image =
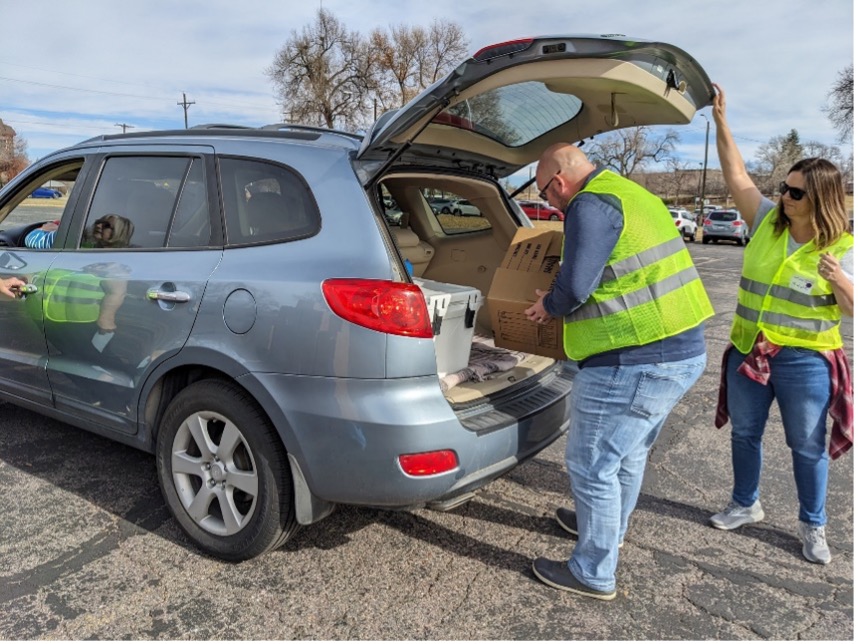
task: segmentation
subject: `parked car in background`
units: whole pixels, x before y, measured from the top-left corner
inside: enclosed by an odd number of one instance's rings
[[[564,221],[564,213],[544,202],[532,200],[519,200],[517,203],[528,218],[532,220]]]
[[[32,192],[30,196],[33,198],[47,198],[51,199],[58,198],[62,197],[62,193],[59,190],[47,187],[39,187]]]
[[[433,211],[437,214],[453,214],[456,202],[456,199],[452,198],[436,197],[428,197],[427,200]]]
[[[685,209],[670,208],[668,209],[674,219],[674,222],[682,237],[691,242],[695,242],[698,227],[694,215]]]
[[[464,216],[480,216],[481,214],[480,210],[469,201],[465,199],[458,199],[454,201],[452,213],[455,215]]]
[[[0,398],[153,454],[159,488],[177,524],[199,548],[218,557],[240,561],[281,546],[302,526],[322,521],[340,504],[392,509],[428,506],[444,511],[466,502],[482,487],[542,451],[567,431],[574,368],[569,361],[535,354],[480,382],[447,383],[442,357],[468,357],[472,333],[491,337],[493,317],[480,302],[518,229],[532,227],[518,212],[502,182],[536,161],[548,146],[630,126],[688,124],[716,93],[703,68],[685,52],[667,43],[596,35],[514,40],[483,48],[401,109],[386,113],[363,135],[292,123],[251,127],[210,125],[181,130],[102,135],[40,158],[0,191],[0,275],[28,282],[19,299],[0,298]],[[22,239],[44,221],[19,222],[32,188],[54,181],[70,186],[53,248],[27,249]],[[425,197],[446,194],[480,204],[481,217],[439,217]],[[444,296],[433,284],[468,296],[447,336]],[[405,214],[392,226],[383,213],[394,206]],[[63,455],[62,442],[44,448]],[[106,224],[114,233],[103,245]]]
[[[712,241],[727,240],[734,242],[743,247],[749,240],[750,236],[749,228],[738,211],[732,210],[716,210],[707,215],[703,225],[702,242],[706,244]]]

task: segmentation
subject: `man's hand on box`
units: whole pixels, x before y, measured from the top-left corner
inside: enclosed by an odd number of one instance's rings
[[[548,293],[539,289],[536,289],[537,301],[527,309],[524,312],[528,319],[539,324],[546,324],[551,321],[552,316],[548,314],[543,305],[544,296]]]

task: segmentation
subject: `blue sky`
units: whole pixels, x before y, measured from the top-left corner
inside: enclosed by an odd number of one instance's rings
[[[217,122],[258,125],[282,121],[271,84],[264,71],[292,31],[312,22],[320,1],[222,0],[32,0],[0,0],[0,21],[4,25],[0,55],[0,117],[27,141],[31,160],[95,135],[121,132],[121,122],[140,130],[183,127],[182,92],[195,103],[188,110],[189,125]],[[746,159],[752,160],[757,146],[795,127],[802,139],[836,145],[837,136],[821,109],[839,70],[853,61],[853,9],[851,0],[673,0],[539,0],[527,3],[516,0],[395,0],[322,0],[323,5],[354,30],[364,33],[393,24],[429,25],[436,16],[453,20],[463,26],[472,53],[489,44],[521,37],[548,34],[611,33],[671,43],[689,52],[726,91],[731,126]],[[677,153],[692,165],[703,161],[706,120],[698,115],[690,125],[678,129],[681,139]],[[710,164],[717,164],[713,129],[710,140]]]

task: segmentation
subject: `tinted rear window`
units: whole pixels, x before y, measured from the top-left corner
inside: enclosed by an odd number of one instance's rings
[[[709,219],[712,221],[735,221],[738,217],[738,213],[734,212],[726,211],[715,211],[709,214]]]
[[[574,95],[551,91],[544,83],[536,81],[526,81],[494,89],[457,104],[439,113],[433,121],[454,127],[472,130],[510,147],[521,146],[572,119],[581,111],[582,101]]]

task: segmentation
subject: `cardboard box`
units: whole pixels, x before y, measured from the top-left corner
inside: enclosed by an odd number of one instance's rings
[[[567,359],[563,346],[563,321],[559,318],[554,319],[548,324],[542,325],[529,321],[523,312],[537,300],[535,289],[549,291],[559,271],[563,239],[562,232],[542,229],[520,228],[513,239],[501,265],[495,272],[487,299],[495,346],[560,359]]]

